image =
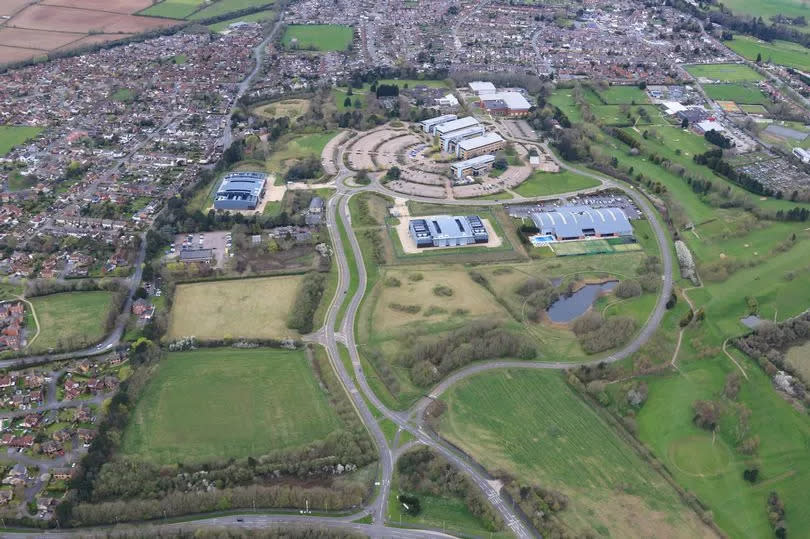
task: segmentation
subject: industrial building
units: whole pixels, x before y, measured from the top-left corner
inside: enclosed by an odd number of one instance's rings
[[[465,139],[485,134],[485,128],[482,124],[477,124],[461,130],[453,132],[440,138],[441,147],[444,152],[454,152],[456,148],[457,143]]]
[[[497,133],[491,132],[483,135],[459,141],[456,145],[456,156],[462,159],[469,159],[473,157],[495,152],[505,147],[505,140]]]
[[[472,117],[469,116],[435,125],[430,128],[430,133],[439,136],[440,138],[444,138],[455,132],[474,126],[479,125],[479,121]]]
[[[507,116],[524,116],[528,114],[531,107],[530,103],[520,92],[510,91],[497,92],[481,96],[480,106],[492,114]]]
[[[438,247],[461,246],[489,242],[489,237],[487,231],[481,219],[477,216],[460,216],[438,215],[409,220],[409,227],[410,234],[417,247]]]
[[[451,164],[450,168],[453,174],[457,179],[461,179],[465,176],[470,175],[476,176],[488,172],[494,163],[495,157],[492,155],[486,154],[488,155],[482,155],[469,159]]]
[[[493,94],[496,92],[496,88],[493,83],[489,82],[477,81],[473,81],[468,84],[469,88],[477,95],[481,97],[488,94]]]
[[[447,114],[425,120],[420,123],[425,133],[431,133],[431,128],[442,123],[448,122],[457,119],[457,115],[453,114]]]
[[[226,210],[255,210],[264,195],[266,177],[265,173],[253,172],[235,172],[225,176],[217,190],[214,201],[214,208]]]
[[[590,238],[619,237],[633,236],[633,229],[624,211],[619,208],[604,208],[594,209],[587,206],[564,206],[548,212],[534,212],[529,215],[542,236],[552,236],[557,241],[573,240]]]

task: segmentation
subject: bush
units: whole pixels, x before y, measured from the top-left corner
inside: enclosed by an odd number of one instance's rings
[[[320,177],[323,173],[323,171],[320,159],[313,157],[308,157],[291,166],[285,174],[284,179],[287,182],[292,182],[309,179],[314,179]]]
[[[441,285],[438,285],[433,288],[434,295],[441,297],[449,297],[453,296],[454,292],[450,287],[445,286]]]
[[[394,277],[387,277],[384,282],[384,286],[389,287],[400,287],[402,282],[398,279]]]
[[[409,314],[414,314],[418,313],[421,309],[421,305],[405,305],[397,303],[389,303],[388,307],[393,310]]]
[[[320,302],[325,288],[326,278],[323,274],[317,273],[308,273],[299,286],[294,304],[288,316],[287,327],[291,329],[295,329],[302,333],[310,333],[313,329],[313,318]]]
[[[618,298],[625,299],[640,296],[642,293],[642,286],[637,280],[623,280],[614,288],[614,293]]]

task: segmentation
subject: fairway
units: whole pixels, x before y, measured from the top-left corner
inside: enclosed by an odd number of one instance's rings
[[[235,457],[259,456],[274,450],[296,447],[322,439],[342,426],[314,375],[304,352],[267,349],[238,350],[234,349],[206,349],[188,352],[171,353],[161,362],[135,407],[123,438],[122,454],[137,455],[161,464]]]
[[[526,197],[535,197],[552,195],[570,192],[578,190],[596,187],[601,184],[598,180],[584,176],[568,171],[564,171],[556,173],[535,172],[525,181],[513,190],[520,195]]]
[[[746,65],[742,64],[695,64],[685,66],[686,70],[695,77],[726,82],[732,82],[755,81],[762,80],[764,77]]]
[[[76,349],[91,345],[101,340],[104,335],[104,325],[112,294],[104,291],[62,293],[30,298],[36,312],[41,328],[41,332],[28,351],[46,351],[51,348],[62,349]]]
[[[760,89],[753,85],[735,84],[706,84],[703,87],[707,95],[714,100],[727,101],[732,101],[738,104],[757,104],[762,105],[770,103],[770,99]]]
[[[741,35],[735,35],[733,40],[724,42],[724,44],[748,60],[755,61],[759,55],[763,63],[771,63],[803,70],[810,70],[810,50],[797,43],[776,40],[770,43],[762,41],[752,37]]]
[[[441,421],[441,433],[491,471],[502,470],[515,475],[523,481],[559,491],[569,497],[569,507],[559,515],[576,536],[603,529],[602,535],[617,537],[699,537],[709,535],[694,513],[682,504],[676,492],[658,475],[587,405],[569,389],[560,373],[521,370],[512,370],[479,374],[452,387],[441,399],[449,405]]]
[[[607,104],[629,104],[627,105],[645,104],[650,102],[646,92],[635,86],[620,86],[616,85],[604,90],[600,89],[596,90],[603,101]]]
[[[705,433],[688,436],[670,443],[668,455],[672,464],[684,473],[705,477],[723,473],[732,458],[730,450],[722,440],[712,440],[710,433]]]
[[[0,125],[0,157],[4,157],[14,147],[24,143],[29,140],[35,138],[43,129],[36,127]]]
[[[282,44],[288,48],[323,51],[342,51],[348,49],[352,42],[354,29],[350,26],[336,25],[291,25],[287,27],[282,39]]]
[[[169,340],[193,335],[199,339],[246,338],[277,338],[296,337],[299,333],[286,327],[287,316],[296,296],[298,286],[303,276],[289,276],[183,284],[177,286],[171,313],[168,334]]]

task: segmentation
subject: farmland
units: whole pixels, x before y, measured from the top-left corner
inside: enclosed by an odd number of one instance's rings
[[[770,99],[760,90],[752,85],[737,84],[707,84],[702,86],[709,97],[715,100],[728,101],[733,101],[739,104],[758,104],[762,105],[770,103]]]
[[[92,291],[90,292],[75,292],[54,294],[31,298],[30,300],[36,311],[41,330],[40,334],[30,347],[30,351],[46,351],[51,348],[60,349],[76,349],[91,345],[101,340],[104,335],[104,324],[111,300],[111,293],[103,291]]]
[[[724,44],[748,60],[755,61],[759,55],[762,62],[776,64],[803,70],[810,70],[810,50],[799,44],[790,42],[776,40],[770,43],[762,41],[752,37],[741,35],[736,35],[733,40],[724,42]]]
[[[200,339],[220,339],[228,337],[265,338],[297,337],[297,332],[286,327],[288,313],[293,303],[302,276],[283,276],[241,280],[233,280],[187,284],[177,286],[169,324],[168,337],[174,339],[186,336],[194,336]]]
[[[775,15],[783,15],[791,17],[807,16],[807,6],[800,0],[763,0],[755,2],[751,2],[746,0],[729,0],[724,3],[725,8],[729,9],[736,15],[746,15],[754,17],[761,17],[766,20]]]
[[[692,75],[697,78],[702,78],[724,82],[736,82],[755,81],[762,80],[764,77],[746,65],[742,64],[697,64],[685,66],[685,69]]]
[[[202,0],[164,0],[140,12],[141,15],[147,15],[157,17],[164,17],[178,19],[183,19],[195,12],[205,2]]]
[[[526,197],[534,197],[551,195],[595,187],[601,184],[599,181],[567,171],[556,173],[534,172],[529,178],[513,190],[520,195]]]
[[[288,48],[323,51],[342,51],[347,49],[351,44],[353,37],[353,27],[337,25],[290,25],[285,30],[281,43]]]
[[[36,137],[42,130],[36,127],[16,126],[8,126],[0,125],[0,157],[4,156],[13,148],[26,142]]]
[[[569,497],[569,507],[559,514],[567,528],[581,535],[588,532],[619,537],[646,536],[689,537],[710,536],[695,514],[681,502],[676,492],[615,433],[602,418],[572,392],[558,373],[514,370],[495,372],[477,375],[450,389],[442,398],[448,407],[441,420],[440,432],[491,471],[502,470],[520,478],[521,482],[539,485],[559,491]]]
[[[204,0],[164,0],[156,4],[152,5],[138,14],[156,17],[164,17],[174,19],[198,20],[215,17],[248,8],[273,4],[273,0],[218,0],[213,3],[209,3]]]
[[[340,426],[340,421],[329,405],[304,352],[263,349],[242,350],[230,349],[206,349],[190,352],[170,353],[160,364],[138,401],[123,439],[122,454],[137,455],[158,463],[173,463],[182,460],[194,461],[216,458],[258,456],[274,450],[296,447],[324,438]]]
[[[206,19],[249,8],[264,6],[269,6],[273,4],[273,0],[219,0],[218,2],[211,4],[188,17],[189,20],[197,20]]]

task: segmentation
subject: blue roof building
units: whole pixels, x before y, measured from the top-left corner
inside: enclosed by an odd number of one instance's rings
[[[488,233],[481,219],[477,216],[457,216],[441,215],[412,219],[409,224],[409,230],[412,237],[418,247],[438,247],[461,246],[488,242]]]
[[[590,237],[609,237],[632,236],[633,232],[632,226],[623,210],[619,208],[605,208],[593,209],[587,206],[564,206],[548,212],[534,212],[530,214],[532,220],[542,235],[552,235],[559,241],[565,240],[582,239]]]
[[[226,210],[255,210],[263,197],[266,183],[266,174],[259,172],[235,172],[226,175],[217,190],[214,201],[214,208]]]

